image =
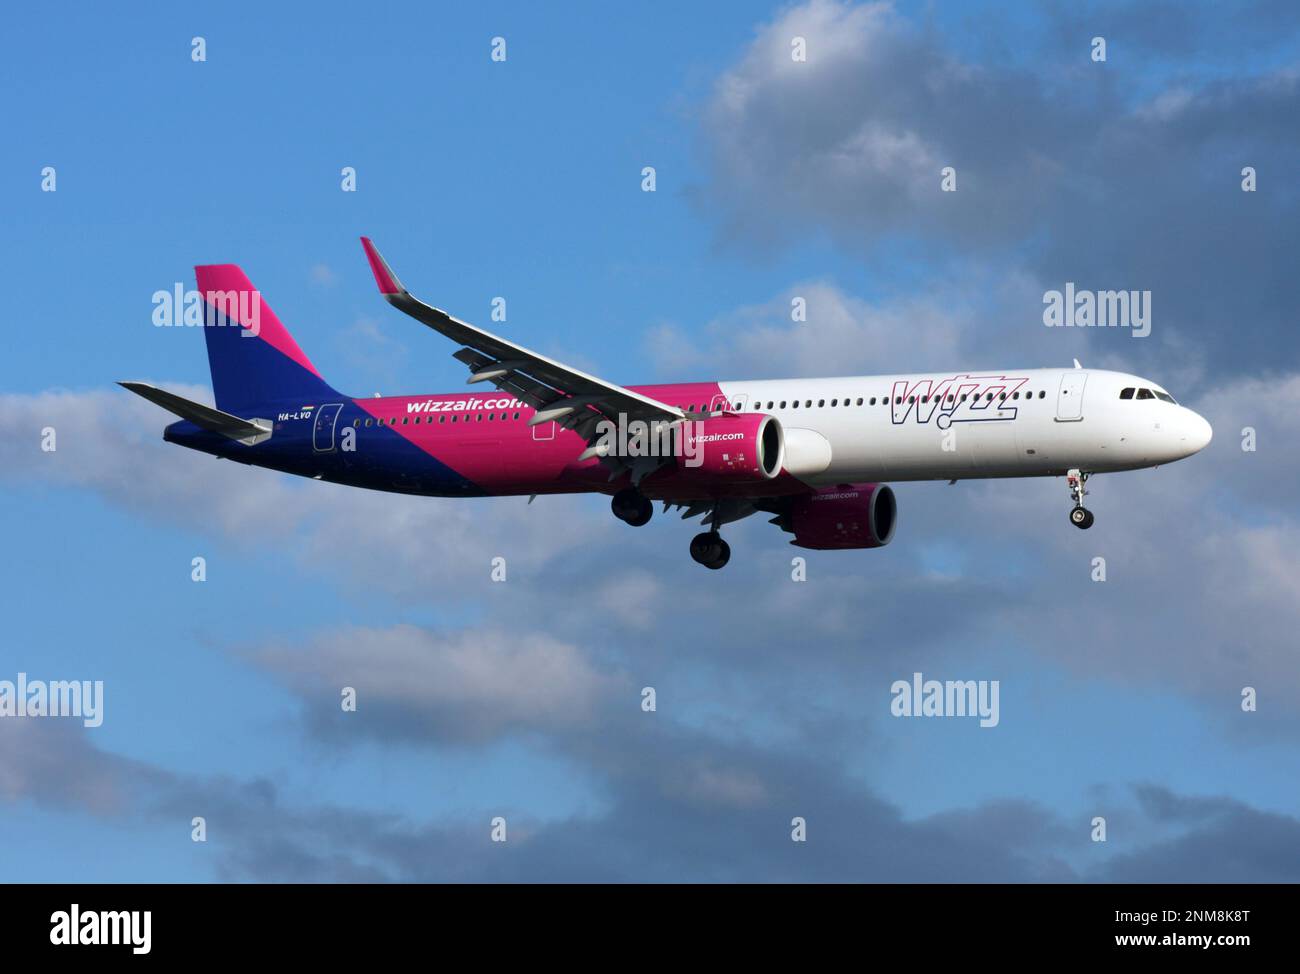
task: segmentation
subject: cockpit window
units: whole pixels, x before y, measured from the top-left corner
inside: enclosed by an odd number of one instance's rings
[[[1133,398],[1135,389],[1134,387],[1126,387],[1120,391],[1119,398],[1122,400],[1129,400]]]
[[[1148,400],[1154,398],[1153,394],[1150,389],[1143,388],[1138,390],[1137,395],[1137,399],[1142,400]]]
[[[1155,390],[1155,394],[1157,398],[1163,401],[1176,404],[1176,401],[1168,394],[1159,390]]]

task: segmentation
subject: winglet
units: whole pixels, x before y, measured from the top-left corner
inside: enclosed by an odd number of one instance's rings
[[[379,253],[369,238],[364,236],[360,238],[380,292],[387,297],[405,293],[405,289],[384,259]]]

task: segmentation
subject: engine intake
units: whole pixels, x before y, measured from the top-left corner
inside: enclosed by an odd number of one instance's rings
[[[882,547],[891,541],[896,527],[897,507],[894,492],[887,484],[857,484],[823,488],[814,493],[794,498],[789,511],[782,520],[782,527],[794,533],[795,537],[791,543],[800,547],[819,550],[868,548]]]
[[[740,414],[715,417],[685,424],[679,431],[678,462],[681,472],[690,477],[710,481],[740,482],[769,480],[780,474],[784,461],[784,437],[780,423],[776,418],[762,414]]]

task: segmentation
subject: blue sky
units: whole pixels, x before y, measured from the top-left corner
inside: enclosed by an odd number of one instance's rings
[[[664,4],[635,14],[605,5],[315,5],[309,15],[278,5],[58,5],[15,11],[5,37],[0,202],[12,342],[0,365],[6,417],[0,486],[9,549],[0,676],[105,681],[104,726],[0,721],[1,823],[7,880],[416,879],[912,879],[1297,878],[1282,849],[1298,850],[1300,672],[1293,658],[1297,525],[1290,498],[1300,383],[1290,270],[1297,242],[1297,36],[1293,14],[1267,5],[894,5],[813,3]],[[356,240],[369,234],[415,294],[482,324],[495,296],[507,298],[510,337],[620,382],[1069,363],[1070,357],[1153,375],[1216,423],[1215,444],[1184,465],[1094,481],[1099,524],[1085,539],[1067,526],[1060,482],[901,486],[899,535],[881,551],[809,554],[809,582],[792,583],[786,537],[762,522],[735,525],[732,564],[715,578],[686,559],[689,529],[661,516],[632,536],[595,497],[461,502],[365,494],[218,463],[160,443],[166,417],[111,384],[138,377],[201,393],[209,374],[199,334],[151,325],[151,297],[209,262],[239,262],[330,383],[355,395],[459,389],[465,376],[448,343],[383,305]],[[1156,290],[1153,338],[1045,331],[1040,294],[1067,279]],[[913,673],[1002,683],[1001,726],[890,718],[888,685]],[[810,38],[809,77],[790,80],[769,56],[796,32]],[[926,195],[932,159],[958,166],[958,200]],[[804,814],[817,847],[801,859],[787,847],[790,817]],[[897,151],[835,165],[862,132]],[[517,827],[505,851],[485,841],[493,814]],[[339,713],[338,685],[362,685],[358,714]],[[787,320],[793,294],[811,295],[808,327]],[[1261,192],[1240,194],[1238,170],[1258,166]],[[1240,427],[1261,430],[1259,454],[1239,450]],[[190,842],[190,816],[208,817],[210,842]],[[1088,841],[1094,814],[1112,823],[1106,845]],[[1240,713],[1244,685],[1260,689],[1260,713]],[[1111,45],[1105,66],[1086,58],[1097,33]],[[60,431],[56,455],[38,450],[45,425]],[[497,554],[512,566],[504,586],[487,574]],[[1110,580],[1089,580],[1093,556],[1108,557]],[[639,712],[645,685],[657,687],[659,712]],[[40,192],[41,167],[57,168],[57,193]],[[340,192],[341,167],[356,167],[358,192]],[[640,192],[644,165],[657,167],[657,192]],[[208,559],[208,581],[190,581],[192,557]],[[507,38],[507,62],[488,58],[493,36]],[[194,35],[207,39],[207,62],[190,61]],[[1248,845],[1260,833],[1276,837],[1267,856]]]

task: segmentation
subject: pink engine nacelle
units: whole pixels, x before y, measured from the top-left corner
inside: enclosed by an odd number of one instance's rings
[[[784,463],[784,437],[779,421],[773,417],[761,414],[737,414],[718,416],[685,424],[679,431],[678,460],[680,474],[690,478],[710,482],[746,482],[769,480],[779,475]]]
[[[891,541],[895,530],[897,509],[894,493],[889,486],[881,484],[855,484],[823,488],[812,494],[794,498],[788,516],[788,529],[795,533],[794,545],[817,550],[872,548],[884,546]]]

